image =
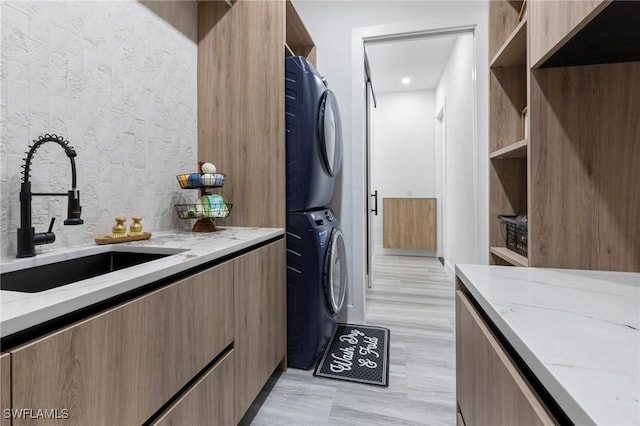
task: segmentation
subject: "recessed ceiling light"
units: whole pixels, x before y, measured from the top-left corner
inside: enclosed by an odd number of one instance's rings
[[[410,84],[411,80],[409,77],[404,77],[406,78],[402,78],[401,83],[402,81],[402,84],[406,85]]]

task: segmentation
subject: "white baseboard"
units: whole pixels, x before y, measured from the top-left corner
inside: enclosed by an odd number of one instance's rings
[[[449,277],[453,280],[455,279],[455,270],[453,266],[445,259],[444,263],[444,267],[445,271]]]
[[[381,246],[376,246],[374,252],[374,257],[377,255],[385,255],[408,256],[431,257],[436,257],[436,250],[420,250],[398,249],[392,249],[384,248]]]

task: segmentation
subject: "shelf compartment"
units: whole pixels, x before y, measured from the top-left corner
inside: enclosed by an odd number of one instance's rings
[[[497,150],[490,153],[489,158],[492,159],[510,159],[527,158],[528,139],[524,139],[522,140]]]
[[[527,25],[528,17],[526,14],[523,19],[516,27],[512,33],[495,55],[490,63],[490,67],[493,68],[504,67],[518,65],[526,65],[527,59]]]
[[[293,50],[289,45],[285,43],[284,47],[284,51],[285,57],[295,56],[295,54]]]
[[[604,2],[589,15],[576,27],[584,26],[567,40],[562,40],[541,59],[535,64],[535,68],[558,67],[640,61],[640,33],[638,29],[638,22],[640,18],[640,9],[636,1],[614,1],[610,3]]]
[[[285,46],[285,50],[289,50],[293,55],[291,56],[305,56],[311,63],[315,65],[316,57],[316,50],[315,45],[304,24],[300,18],[291,1],[287,0],[286,5],[286,25]]]
[[[494,255],[498,257],[508,263],[514,266],[528,267],[529,263],[527,258],[504,247],[490,247],[490,252]]]

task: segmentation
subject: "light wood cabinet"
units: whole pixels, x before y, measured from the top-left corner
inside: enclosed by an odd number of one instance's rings
[[[522,1],[496,0],[490,2],[490,43],[491,65],[490,79],[489,228],[490,258],[492,263],[527,266],[626,271],[640,271],[640,188],[640,151],[637,147],[640,133],[636,118],[640,113],[640,86],[638,82],[640,51],[635,20],[640,2],[588,0],[545,1],[529,0],[527,12],[521,15]],[[505,248],[505,229],[498,216],[528,213],[528,257],[516,255]],[[527,131],[523,131],[522,113],[526,106],[528,113]]]
[[[10,426],[11,422],[10,418],[5,417],[5,409],[11,409],[11,373],[10,354],[4,353],[0,355],[0,426]]]
[[[286,335],[287,331],[286,320],[286,309],[285,242],[282,240],[268,245],[237,258],[234,263],[235,273],[235,316],[236,332],[234,346],[236,357],[235,386],[235,401],[236,423],[240,420],[278,365],[284,362],[286,355]]]
[[[456,391],[459,410],[458,417],[458,424],[503,426],[554,425],[559,424],[549,412],[541,400],[504,349],[462,290],[456,290]]]
[[[230,9],[223,1],[198,1],[198,160],[213,162],[226,177],[221,193],[234,207],[232,213],[223,223],[236,226],[285,227],[285,164],[284,77],[283,47],[285,43],[285,1],[272,1],[237,0]]]
[[[383,198],[383,246],[386,248],[424,250],[436,250],[436,198]]]
[[[212,367],[163,414],[151,424],[155,426],[207,425],[230,426],[235,424],[234,417],[234,353],[232,349]]]
[[[12,397],[14,406],[24,408],[52,408],[67,409],[70,415],[65,424],[84,425],[139,425],[147,420],[233,341],[233,262],[226,262],[119,306],[30,343],[12,350]],[[14,425],[30,424],[29,420],[13,420]]]

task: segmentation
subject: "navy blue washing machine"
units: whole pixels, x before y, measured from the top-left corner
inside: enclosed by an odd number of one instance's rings
[[[337,318],[343,304],[348,281],[345,244],[338,222],[331,209],[325,208],[311,211],[287,213],[287,333],[288,337],[287,362],[290,367],[306,369],[312,368],[324,350],[337,324]]]
[[[328,88],[325,80],[305,58],[300,56],[285,57],[285,113],[286,135],[286,201],[287,211],[302,211],[329,206],[334,194],[335,180],[342,166],[342,126],[336,97]]]

